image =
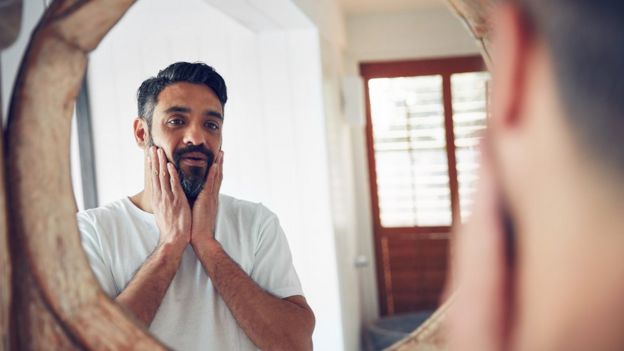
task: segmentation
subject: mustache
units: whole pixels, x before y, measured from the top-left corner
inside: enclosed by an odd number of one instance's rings
[[[206,156],[208,168],[212,165],[215,156],[213,152],[202,145],[188,145],[178,149],[174,151],[173,156],[172,154],[174,165],[178,166],[181,159],[185,154],[193,152],[198,152],[203,154]]]

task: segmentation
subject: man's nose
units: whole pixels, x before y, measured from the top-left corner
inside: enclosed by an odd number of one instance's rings
[[[196,145],[205,144],[205,132],[202,127],[195,124],[192,124],[186,129],[183,142],[185,144]]]

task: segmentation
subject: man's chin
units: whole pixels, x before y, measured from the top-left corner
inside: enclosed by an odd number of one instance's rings
[[[180,164],[180,168],[186,179],[187,178],[205,178],[207,175],[208,168],[206,164],[202,166],[195,166]]]

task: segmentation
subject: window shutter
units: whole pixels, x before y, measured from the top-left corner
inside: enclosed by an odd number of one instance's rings
[[[451,224],[452,217],[444,122],[444,111],[442,91],[442,75],[369,79],[369,84],[375,160],[381,225],[385,227],[446,226]]]
[[[478,175],[478,147],[487,123],[487,101],[486,96],[487,92],[486,85],[490,75],[486,72],[474,72],[468,73],[452,74],[451,82],[455,144],[456,166],[458,177],[461,220],[464,221],[469,217]]]

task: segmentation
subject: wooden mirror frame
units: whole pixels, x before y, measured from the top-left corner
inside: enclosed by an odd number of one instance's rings
[[[6,186],[0,189],[0,339],[0,350],[78,349],[119,350],[133,349],[160,350],[167,348],[149,334],[148,330],[123,310],[103,292],[90,269],[80,242],[70,171],[70,137],[73,109],[85,73],[88,53],[93,50],[133,3],[133,0],[55,0],[47,9],[33,33],[21,65],[12,98],[6,135],[8,140],[6,153],[2,152],[3,142],[0,137],[0,181]],[[447,0],[451,7],[468,26],[479,43],[485,59],[489,66],[489,27],[485,16],[494,0]],[[441,324],[451,303],[447,303],[427,322],[405,340],[394,346],[392,350],[417,350],[424,347],[444,348],[446,342]],[[19,21],[9,26],[19,28]],[[19,5],[21,15],[21,1],[15,0]],[[3,41],[1,47],[9,46]]]

